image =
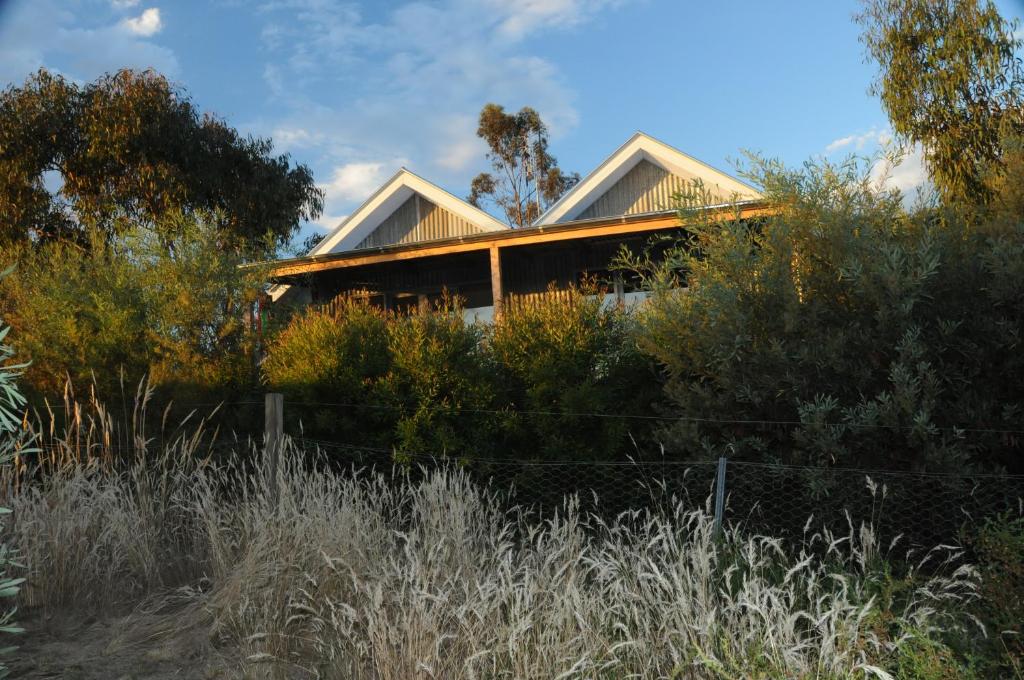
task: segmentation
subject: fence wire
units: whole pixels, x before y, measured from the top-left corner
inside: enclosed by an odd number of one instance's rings
[[[987,520],[1006,514],[1019,518],[1024,511],[1024,476],[956,475],[802,467],[728,461],[725,470],[723,523],[727,526],[741,525],[752,532],[798,540],[806,533],[827,529],[841,536],[867,522],[886,543],[898,538],[903,546],[925,548],[952,543],[962,544],[970,533]],[[301,449],[325,453],[333,466],[340,470],[362,467],[389,468],[397,464],[415,479],[441,467],[454,466],[514,504],[544,512],[561,508],[569,495],[577,496],[581,510],[609,517],[628,510],[664,510],[681,503],[686,507],[714,513],[718,460],[679,462],[624,461],[618,462],[576,461],[541,462],[516,460],[453,458],[401,453],[299,437],[293,440]]]

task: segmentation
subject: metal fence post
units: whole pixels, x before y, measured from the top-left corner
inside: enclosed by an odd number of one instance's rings
[[[714,530],[716,537],[721,535],[724,510],[725,487],[727,459],[724,456],[718,458],[718,465],[716,479],[716,486],[714,516]]]
[[[278,501],[279,483],[279,463],[280,451],[283,440],[283,393],[266,393],[265,398],[265,440],[269,478],[268,482],[272,506],[276,509]]]

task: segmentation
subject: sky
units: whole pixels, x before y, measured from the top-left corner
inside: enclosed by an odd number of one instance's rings
[[[83,84],[117,68],[155,68],[187,91],[202,110],[214,113],[245,133],[274,139],[276,151],[310,167],[326,195],[324,216],[303,228],[303,235],[331,229],[402,165],[460,197],[467,195],[471,178],[488,167],[485,144],[476,137],[476,118],[483,104],[495,101],[510,110],[532,105],[550,128],[550,149],[563,169],[587,174],[638,129],[730,173],[745,149],[797,166],[813,156],[838,160],[851,153],[872,156],[890,137],[886,116],[876,98],[867,93],[877,67],[865,62],[854,18],[857,0],[720,0],[711,3],[688,0],[253,0],[0,0],[0,87],[19,83],[42,66]],[[910,193],[926,179],[918,154],[891,171],[891,182]],[[1004,18],[1024,16],[1024,0],[997,1]]]

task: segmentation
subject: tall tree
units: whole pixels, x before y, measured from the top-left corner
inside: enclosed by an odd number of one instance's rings
[[[905,142],[921,143],[932,179],[944,198],[951,203],[987,202],[991,193],[982,175],[1001,159],[1001,140],[1024,131],[1024,75],[1016,51],[1022,42],[1014,37],[1015,24],[1006,23],[990,0],[864,0],[863,10],[857,17],[863,29],[861,40],[881,69],[871,92],[879,95],[896,134]]]
[[[556,159],[548,152],[547,128],[536,111],[526,106],[516,114],[506,113],[502,106],[488,102],[481,110],[477,135],[486,141],[490,149],[487,158],[491,161],[493,173],[483,172],[473,179],[468,202],[480,208],[487,201],[495,204],[504,212],[509,223],[515,227],[529,227],[545,209],[579,181],[578,173],[566,174],[558,167]]]
[[[133,225],[147,225],[155,229],[169,222],[160,217],[171,211],[220,215],[218,246],[239,252],[260,253],[289,241],[303,219],[315,219],[322,211],[323,196],[306,165],[292,165],[287,155],[273,155],[271,140],[244,136],[215,116],[199,112],[185,93],[156,72],[123,70],[81,87],[42,69],[20,86],[12,86],[0,93],[0,245],[26,241],[81,240],[88,226],[113,235]]]

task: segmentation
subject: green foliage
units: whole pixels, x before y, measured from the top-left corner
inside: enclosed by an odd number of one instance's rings
[[[345,444],[395,447],[402,451],[467,456],[502,455],[544,459],[611,458],[632,451],[630,434],[642,440],[648,426],[623,419],[579,417],[572,413],[644,414],[660,389],[651,364],[631,340],[632,318],[621,310],[602,311],[600,301],[574,290],[567,299],[550,299],[530,306],[510,308],[492,328],[466,324],[457,303],[446,298],[433,308],[404,318],[349,301],[330,313],[312,310],[295,318],[271,343],[262,370],[269,386],[286,394],[286,401],[299,403],[305,433]]]
[[[980,600],[975,612],[989,631],[982,657],[993,661],[997,668],[990,669],[992,676],[1019,677],[1024,673],[1024,517],[1018,512],[987,519],[975,535],[965,537],[976,556],[981,577]]]
[[[492,446],[493,419],[474,415],[473,411],[492,408],[493,380],[480,343],[480,328],[463,323],[461,311],[451,300],[444,299],[434,308],[403,317],[352,301],[343,302],[329,313],[312,309],[297,317],[271,342],[262,370],[267,384],[286,395],[286,400],[302,404],[302,428],[307,434],[350,445],[394,447],[403,451],[467,455]]]
[[[897,648],[893,677],[903,680],[971,680],[978,677],[964,660],[958,657],[955,651],[949,646],[936,639],[932,632],[907,630],[907,637]]]
[[[571,290],[564,296],[550,295],[530,304],[510,305],[490,330],[488,348],[498,369],[504,398],[515,421],[510,431],[515,449],[526,450],[533,448],[545,459],[608,459],[631,449],[630,435],[643,442],[650,431],[648,422],[621,418],[597,418],[570,415],[574,413],[628,415],[650,415],[651,404],[659,398],[660,384],[652,362],[640,352],[635,339],[633,314],[625,310],[603,308],[601,291],[593,287]],[[519,410],[529,412],[515,416]]]
[[[991,191],[984,181],[985,165],[999,162],[1002,155],[1001,135],[1024,131],[1024,72],[1015,52],[1022,42],[1014,36],[1015,25],[1005,22],[991,0],[864,0],[864,9],[858,18],[864,30],[862,40],[870,57],[880,65],[880,73],[873,92],[879,95],[895,132],[902,140],[923,145],[933,181],[947,200],[970,205],[988,201]]]
[[[237,258],[218,251],[216,221],[175,214],[160,219],[160,229],[174,239],[158,238],[150,229],[127,230],[118,241],[108,241],[102,233],[90,232],[86,248],[67,241],[51,241],[12,249],[19,268],[0,284],[0,312],[17,332],[17,348],[34,363],[26,370],[25,385],[38,395],[59,395],[67,378],[77,385],[95,383],[101,394],[113,399],[122,384],[134,385],[146,374],[154,385],[166,386],[167,394],[181,397],[212,396],[220,390],[245,386],[251,379],[251,339],[243,319],[261,289],[257,273],[239,271]]]
[[[393,362],[392,369],[379,385],[378,391],[385,404],[397,409],[396,445],[403,450],[454,455],[475,455],[491,452],[496,424],[493,414],[486,412],[494,408],[494,374],[490,362],[481,345],[482,328],[464,323],[461,307],[446,297],[433,310],[419,311],[408,317],[396,319],[389,328],[389,347]]]
[[[388,314],[369,306],[348,301],[330,313],[310,309],[294,318],[271,342],[262,369],[265,380],[273,389],[285,393],[287,402],[301,404],[294,409],[286,408],[286,417],[293,420],[299,417],[304,433],[338,442],[375,446],[390,445],[392,414],[375,401],[375,385],[391,371],[392,359],[389,346],[388,325],[394,318]],[[316,406],[319,404],[339,404],[339,406]]]
[[[754,157],[751,175],[780,212],[760,222],[714,221],[687,213],[691,237],[660,264],[640,266],[654,293],[641,318],[640,345],[668,370],[667,394],[683,418],[665,434],[673,448],[803,464],[961,471],[971,467],[999,467],[1015,463],[1018,442],[988,430],[1022,429],[1024,393],[1008,376],[1024,371],[1018,344],[1024,329],[1024,225],[1019,221],[991,225],[965,222],[959,215],[935,210],[906,215],[897,192],[878,191],[862,164],[809,164],[796,172]],[[686,289],[674,286],[685,276]]]
[[[260,254],[270,246],[286,244],[303,219],[314,219],[321,213],[323,196],[305,165],[292,166],[287,155],[273,156],[270,140],[242,136],[219,118],[199,112],[189,98],[158,73],[123,70],[81,87],[42,69],[19,87],[11,86],[0,94],[0,245],[68,238],[82,244],[88,243],[82,224],[112,235],[144,224],[162,235],[167,213],[199,211],[217,215],[217,247]],[[61,182],[58,192],[47,186],[55,172]]]
[[[12,363],[13,350],[4,342],[11,329],[0,322],[0,466],[9,466],[16,452],[31,453],[29,449],[23,447],[21,421],[18,413],[25,405],[25,400],[19,391],[15,381],[27,365]],[[11,568],[18,566],[15,560],[16,555],[7,542],[0,544],[0,599],[11,599],[17,596],[24,578],[12,578],[9,573]],[[16,634],[24,631],[14,623],[15,609],[9,609],[0,614],[0,634]],[[0,678],[7,677],[9,668],[0,662]],[[8,654],[15,648],[3,646],[0,650],[0,656]],[[10,510],[6,508],[0,508],[0,516],[9,514]],[[0,272],[0,280],[9,275],[10,270]]]
[[[475,177],[471,184],[471,193],[467,200],[478,208],[486,201],[491,201],[504,212],[509,224],[518,227],[530,226],[547,206],[551,205],[580,180],[578,173],[566,174],[558,167],[556,159],[548,152],[547,128],[536,111],[528,106],[514,114],[506,113],[502,106],[490,102],[481,110],[477,135],[486,141],[490,150],[487,155],[495,174],[484,172]]]

